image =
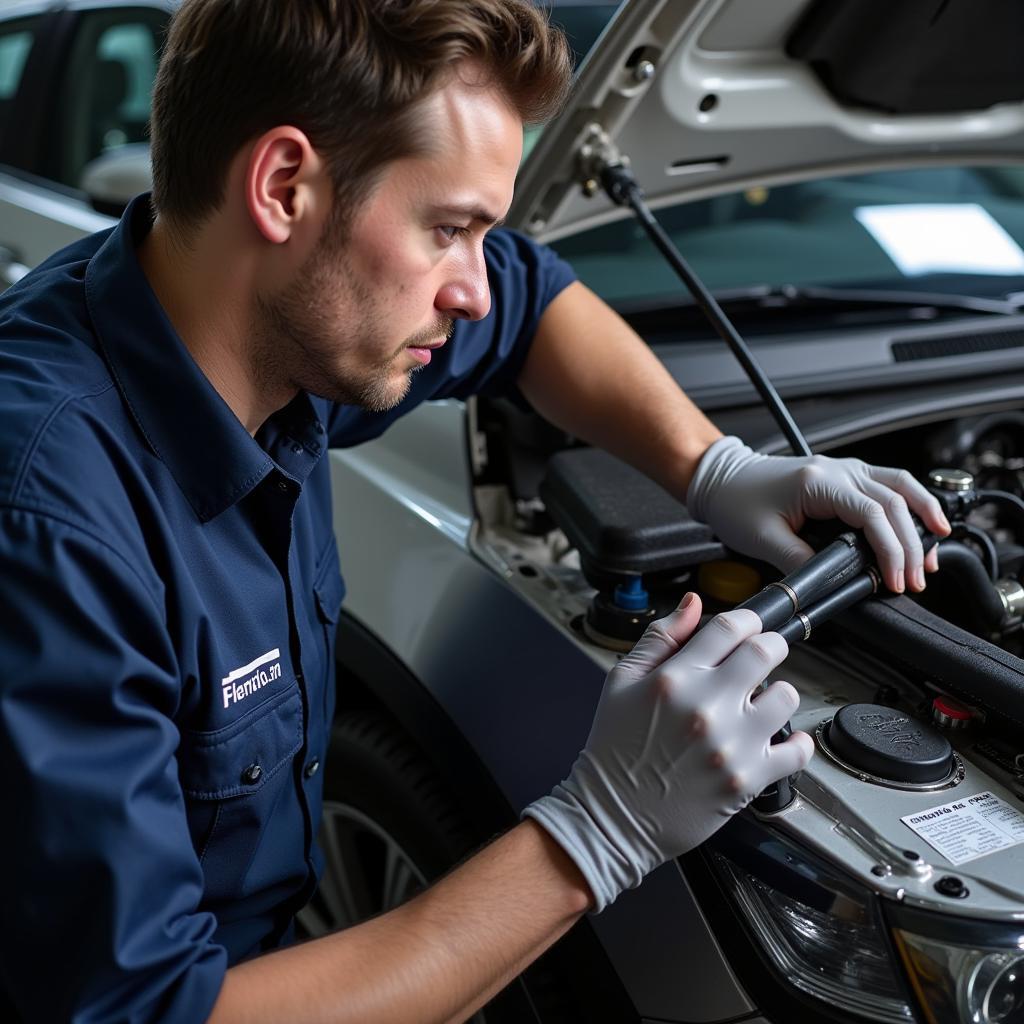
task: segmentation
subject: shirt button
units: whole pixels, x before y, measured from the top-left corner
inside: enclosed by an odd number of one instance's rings
[[[289,487],[287,481],[283,480],[279,480],[277,485],[279,490],[284,493],[288,493]]]
[[[304,773],[305,778],[310,779],[317,773],[320,767],[319,759],[315,758],[305,766]]]
[[[291,449],[293,453],[297,454],[301,454],[303,451],[303,445],[295,443],[297,444],[293,444]]]
[[[262,767],[257,763],[253,763],[243,770],[241,777],[242,782],[247,785],[253,785],[258,782],[262,775]]]

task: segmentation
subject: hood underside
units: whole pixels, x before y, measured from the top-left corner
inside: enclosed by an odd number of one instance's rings
[[[541,135],[521,171],[509,222],[546,242],[627,215],[601,194],[587,196],[581,156],[599,138],[626,157],[653,208],[716,194],[834,174],[931,164],[1018,162],[1024,152],[1024,5],[992,0],[626,0],[583,65],[567,109]]]

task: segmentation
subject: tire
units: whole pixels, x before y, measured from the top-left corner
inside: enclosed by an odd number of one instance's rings
[[[299,932],[314,937],[352,925],[403,903],[466,857],[481,841],[473,833],[470,816],[461,811],[435,770],[408,737],[385,715],[359,710],[336,719],[325,768],[323,820],[319,839],[327,863],[320,888],[298,917]],[[473,1024],[528,1024],[539,1020],[522,982],[518,978],[472,1019]]]

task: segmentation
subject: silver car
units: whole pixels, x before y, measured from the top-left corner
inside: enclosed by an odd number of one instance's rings
[[[558,4],[556,18],[579,26],[583,61],[569,109],[532,142],[509,223],[556,247],[585,281],[628,319],[716,424],[768,453],[787,450],[744,374],[628,212],[607,199],[593,173],[595,153],[627,160],[665,227],[751,345],[816,450],[904,467],[928,482],[957,523],[924,596],[870,598],[794,647],[782,672],[802,693],[793,725],[815,735],[820,749],[784,807],[747,809],[699,850],[660,869],[599,916],[584,921],[479,1016],[484,1021],[849,1022],[1013,1024],[1024,1020],[1024,374],[1024,91],[1016,57],[1024,25],[1016,4],[927,0],[630,0],[623,4]],[[329,869],[301,924],[314,935],[398,904],[512,821],[523,806],[561,780],[584,741],[605,674],[649,617],[695,586],[712,608],[733,605],[774,576],[728,550],[661,490],[606,454],[585,448],[509,400],[424,404],[369,444],[331,453],[336,531],[348,592],[338,629],[339,702],[325,784],[324,846]],[[73,236],[110,224],[107,215],[145,182],[144,105],[166,6],[74,3],[17,5],[0,20],[0,237],[8,280]],[[645,593],[645,608],[617,599],[625,587]]]

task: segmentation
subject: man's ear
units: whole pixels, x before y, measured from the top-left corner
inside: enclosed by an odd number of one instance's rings
[[[316,214],[317,187],[325,171],[323,162],[302,130],[289,126],[278,126],[263,134],[252,147],[246,167],[245,192],[248,212],[256,228],[268,241],[277,244],[289,241],[300,219]]]

